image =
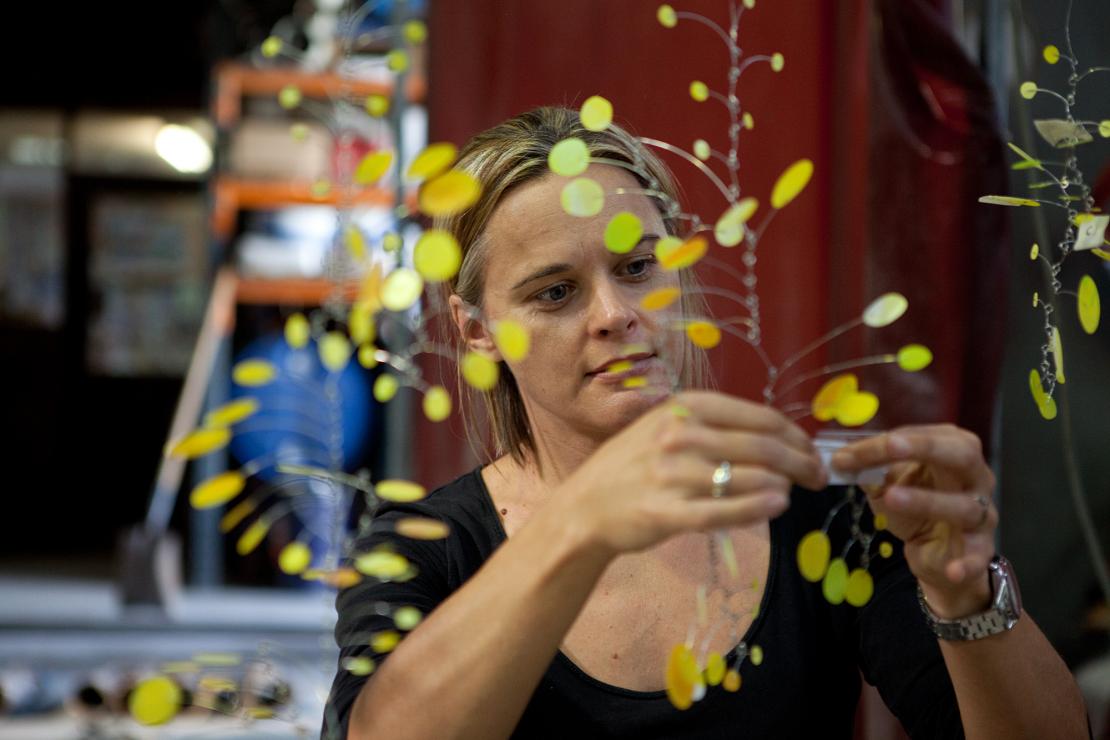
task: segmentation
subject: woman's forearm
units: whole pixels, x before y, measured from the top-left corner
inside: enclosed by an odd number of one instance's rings
[[[348,738],[506,738],[511,734],[541,678],[612,556],[590,543],[575,518],[561,516],[553,501],[501,546],[464,586],[445,600],[416,630],[403,640],[359,694],[350,716]]]
[[[956,693],[966,737],[970,740],[1015,740],[1052,737],[1057,740],[1082,740],[1088,737],[1084,702],[1076,683],[1062,660],[1029,616],[1025,613],[1010,631],[983,639],[964,642],[940,640],[941,650]]]

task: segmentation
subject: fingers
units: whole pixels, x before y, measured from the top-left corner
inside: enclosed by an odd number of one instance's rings
[[[972,496],[962,492],[942,492],[926,489],[902,486],[896,486],[891,488],[881,497],[881,501],[892,513],[924,521],[943,521],[951,523],[963,531],[970,532],[982,530],[993,531],[997,524],[997,510],[988,502],[987,506],[983,507],[977,496]]]
[[[729,527],[742,527],[773,518],[783,513],[789,507],[789,496],[779,490],[751,492],[739,497],[706,498],[687,501],[674,513],[675,519],[679,521],[683,529],[704,531]]]
[[[713,475],[717,466],[694,456],[686,456],[664,464],[664,468],[659,474],[659,482],[666,486],[679,488],[687,492],[690,499],[701,499],[710,495],[713,488]],[[734,464],[731,467],[731,478],[722,495],[721,499],[739,497],[755,491],[788,493],[793,482],[787,477],[761,466]]]
[[[950,425],[907,427],[866,439],[844,447],[833,456],[833,466],[845,471],[851,471],[891,464],[901,461],[912,460],[946,470],[956,475],[967,488],[993,488],[993,476],[983,459],[980,441],[974,434]]]
[[[815,452],[812,441],[802,428],[773,408],[721,393],[702,391],[686,391],[675,395],[674,401],[690,410],[696,418],[704,424],[725,429],[741,430],[781,436],[784,441],[802,451]]]

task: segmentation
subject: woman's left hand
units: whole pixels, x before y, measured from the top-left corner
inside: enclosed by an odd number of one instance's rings
[[[977,435],[951,425],[906,426],[845,446],[833,456],[833,467],[851,473],[886,465],[888,469],[884,484],[866,490],[873,513],[886,516],[889,531],[903,541],[906,561],[917,579],[933,611],[942,618],[958,618],[986,610],[991,596],[987,565],[995,554],[994,533],[999,519],[991,498],[996,479],[983,458],[981,443]]]

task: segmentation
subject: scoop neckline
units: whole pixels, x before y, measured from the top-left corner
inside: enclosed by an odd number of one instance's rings
[[[736,655],[741,644],[751,644],[751,638],[762,625],[769,610],[769,598],[775,584],[775,577],[779,555],[777,545],[779,537],[779,517],[769,522],[769,546],[770,550],[764,591],[761,597],[756,617],[737,643],[724,656],[727,662]],[[666,689],[642,691],[627,688],[607,683],[589,674],[559,649],[555,659],[576,676],[598,689],[627,698],[647,700],[666,699]],[[507,541],[508,536],[501,521],[491,495],[482,475],[483,466],[479,466],[471,472],[480,491],[482,504],[491,520],[498,539],[493,545],[494,549]]]

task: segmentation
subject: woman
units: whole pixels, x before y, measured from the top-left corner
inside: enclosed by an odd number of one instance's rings
[[[355,546],[358,553],[388,541],[420,569],[404,583],[363,583],[340,594],[337,633],[342,659],[372,655],[377,667],[368,679],[340,669],[329,700],[324,735],[355,738],[732,737],[850,737],[861,669],[915,737],[1085,738],[1083,703],[1065,666],[1026,614],[986,639],[957,639],[960,621],[930,629],[917,600],[919,587],[932,613],[945,620],[968,619],[992,606],[991,562],[997,513],[989,501],[994,481],[973,434],[948,426],[908,427],[855,443],[839,452],[834,464],[846,471],[888,465],[888,483],[870,494],[870,509],[884,515],[905,549],[873,568],[876,594],[864,608],[833,607],[798,575],[793,553],[801,534],[820,525],[832,499],[818,494],[828,477],[806,433],[770,408],[705,390],[653,396],[623,386],[632,373],[667,387],[676,377],[688,388],[697,378],[699,360],[661,316],[640,307],[645,293],[681,280],[655,263],[653,241],[673,231],[654,201],[640,194],[611,197],[596,218],[572,218],[559,207],[563,179],[548,173],[547,156],[553,144],[572,135],[587,141],[592,156],[642,164],[665,192],[674,190],[662,164],[624,131],[586,132],[573,111],[548,107],[519,116],[471,140],[458,163],[484,186],[480,203],[449,222],[465,253],[448,301],[464,347],[499,357],[489,327],[508,318],[528,328],[533,348],[522,361],[501,360],[501,381],[485,398],[499,457],[414,504],[390,506]],[[721,574],[709,540],[722,528],[733,543],[741,584],[756,584],[738,596],[749,615],[732,636],[719,630],[708,647],[727,655],[739,634],[766,650],[763,665],[745,670],[743,687],[733,694],[716,687],[686,712],[675,709],[663,693],[663,668],[671,647],[685,639],[697,587]],[[384,603],[414,605],[428,617],[387,655],[372,652],[371,635],[394,627]],[[604,227],[619,210],[631,210],[644,223],[644,240],[621,256],[601,247]],[[414,514],[437,517],[452,525],[447,541],[418,541],[390,534],[388,521]],[[591,163],[588,174],[606,189],[646,187],[627,168]]]

